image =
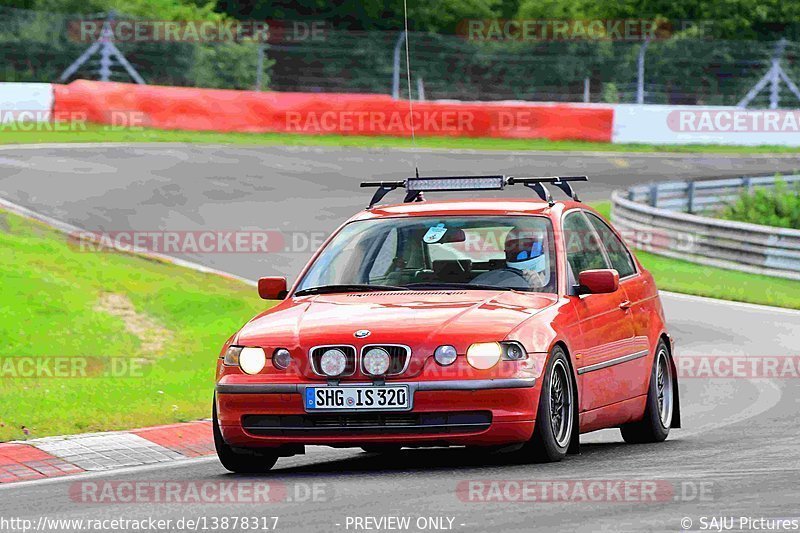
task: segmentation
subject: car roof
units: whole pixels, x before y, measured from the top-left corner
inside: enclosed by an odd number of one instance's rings
[[[489,198],[480,199],[462,199],[444,200],[378,205],[354,215],[349,221],[372,219],[417,216],[497,215],[538,215],[559,217],[562,212],[575,208],[584,208],[592,210],[582,203],[573,201],[557,201],[551,206],[546,202],[539,200],[513,198],[509,199]]]

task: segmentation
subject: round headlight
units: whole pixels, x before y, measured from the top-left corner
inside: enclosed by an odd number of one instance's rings
[[[274,353],[272,358],[273,364],[277,369],[283,370],[289,367],[292,361],[291,354],[287,349],[283,348],[278,348]]]
[[[325,375],[333,377],[342,374],[345,370],[347,361],[345,355],[341,350],[335,349],[329,349],[324,352],[320,360],[320,369]]]
[[[457,352],[454,346],[447,345],[437,347],[434,353],[434,358],[436,362],[442,366],[449,366],[456,360],[457,356]]]
[[[467,360],[470,365],[477,369],[483,370],[491,368],[498,363],[502,355],[502,350],[500,344],[495,341],[490,343],[476,343],[471,345],[467,351]]]
[[[526,354],[522,347],[516,343],[510,342],[504,344],[505,352],[505,358],[511,360],[521,360],[525,358]]]
[[[372,375],[383,375],[388,371],[390,364],[390,357],[387,351],[381,348],[370,348],[365,354],[363,358],[363,366],[366,373]]]
[[[257,374],[264,368],[266,361],[266,356],[264,350],[259,347],[244,347],[239,356],[239,366],[246,374]]]

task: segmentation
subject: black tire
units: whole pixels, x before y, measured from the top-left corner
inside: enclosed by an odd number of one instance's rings
[[[369,453],[388,454],[394,454],[400,452],[401,446],[397,445],[387,444],[376,444],[370,445],[361,446],[361,449],[365,452]]]
[[[519,452],[526,460],[531,459],[535,462],[554,462],[561,461],[567,453],[576,427],[575,409],[576,393],[571,368],[565,351],[558,346],[553,349],[544,373],[536,420],[533,435]]]
[[[657,346],[650,378],[644,416],[641,421],[627,424],[620,428],[624,442],[632,444],[661,442],[666,439],[669,433],[675,407],[674,403],[675,397],[672,362],[667,346],[662,339]]]
[[[252,474],[268,472],[277,462],[278,457],[278,453],[257,449],[252,449],[234,448],[225,443],[220,430],[217,417],[216,404],[215,400],[212,412],[213,437],[217,454],[220,461],[224,468],[235,473]]]

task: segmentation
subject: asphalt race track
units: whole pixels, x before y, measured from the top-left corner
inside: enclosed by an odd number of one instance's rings
[[[295,276],[316,248],[310,245],[367,204],[372,191],[358,188],[360,180],[396,180],[410,175],[417,163],[423,176],[443,172],[451,175],[484,173],[514,175],[589,174],[591,181],[578,187],[585,200],[609,199],[610,191],[633,184],[672,179],[800,172],[800,159],[796,156],[765,156],[743,157],[673,154],[593,154],[585,155],[568,153],[401,151],[288,147],[207,146],[158,144],[117,146],[0,148],[0,197],[87,230],[110,232],[132,229],[139,231],[242,230],[279,230],[284,236],[287,251],[259,257],[228,253],[179,256],[252,279],[265,275]],[[522,197],[531,193],[518,187],[505,190],[504,195]],[[401,201],[400,193],[393,193],[385,201]]]
[[[796,415],[800,406],[800,379],[713,379],[683,377],[680,387],[684,429],[674,431],[665,444],[626,446],[615,429],[583,436],[581,454],[554,465],[520,465],[499,454],[477,459],[457,450],[406,450],[393,457],[355,451],[309,447],[306,455],[280,460],[267,480],[284,483],[295,501],[260,505],[135,504],[83,504],[72,501],[68,490],[80,479],[99,481],[242,481],[250,478],[227,474],[214,458],[0,487],[0,516],[79,518],[196,518],[202,516],[280,516],[277,531],[367,531],[348,524],[348,517],[397,516],[453,518],[452,531],[679,531],[687,526],[699,531],[703,517],[724,516],[763,518],[796,517],[800,491],[800,431]],[[582,189],[587,200],[607,199],[610,190],[632,184],[666,179],[788,172],[800,167],[797,157],[519,153],[422,152],[334,149],[153,145],[137,146],[7,148],[0,151],[0,196],[36,211],[93,231],[139,230],[270,229],[303,233],[329,232],[346,217],[366,205],[369,193],[356,187],[359,179],[397,179],[408,174],[417,158],[423,173],[590,174],[592,182]],[[800,348],[800,313],[673,295],[663,295],[667,316],[680,356],[706,355],[797,356]],[[646,502],[595,501],[505,503],[462,501],[455,492],[459,483],[471,480],[640,480],[671,484],[675,494]],[[293,278],[312,250],[298,249],[274,254],[193,254],[186,258],[250,278],[279,272]],[[298,501],[314,483],[321,494],[314,501]]]

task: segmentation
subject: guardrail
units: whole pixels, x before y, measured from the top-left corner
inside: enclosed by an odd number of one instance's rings
[[[761,187],[774,187],[777,178],[771,177],[750,177],[690,182],[668,182],[650,186],[635,186],[624,192],[617,191],[612,196],[612,221],[632,247],[649,252],[706,265],[790,279],[800,280],[800,230],[773,227],[700,216],[699,212],[708,213],[734,199],[744,188]],[[788,183],[800,183],[800,175],[778,178]]]
[[[696,214],[715,210],[734,200],[745,189],[750,190],[756,187],[763,188],[773,188],[778,178],[790,185],[800,182],[800,175],[791,175],[778,177],[772,176],[732,178],[696,181],[666,182],[649,185],[631,187],[627,192],[627,199],[636,202],[671,211],[687,212]]]

